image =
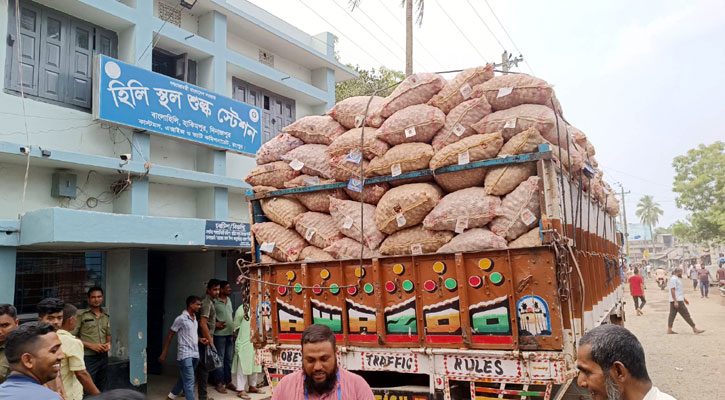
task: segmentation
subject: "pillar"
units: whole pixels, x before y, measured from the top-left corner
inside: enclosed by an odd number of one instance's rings
[[[4,303],[13,304],[14,302],[15,287],[16,267],[16,247],[0,247],[0,304],[6,304]]]

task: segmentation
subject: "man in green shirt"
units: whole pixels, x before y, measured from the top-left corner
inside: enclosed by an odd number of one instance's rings
[[[207,340],[208,344],[199,343],[199,362],[196,373],[196,378],[199,400],[207,400],[207,385],[209,374],[212,370],[207,369],[206,364],[206,352],[207,346],[215,347],[212,336],[216,327],[216,311],[214,305],[214,299],[218,297],[220,289],[220,281],[212,278],[207,284],[206,294],[202,301],[201,308],[199,314],[199,323],[200,337]]]
[[[79,311],[77,315],[77,324],[75,328],[71,333],[80,339],[84,347],[84,360],[86,368],[98,390],[104,391],[106,387],[107,377],[108,356],[111,346],[110,317],[107,311],[101,307],[104,300],[102,287],[92,287],[88,292],[88,300],[89,308]]]
[[[220,281],[220,292],[218,298],[214,299],[214,304],[216,315],[216,328],[213,335],[215,347],[220,357],[224,361],[223,368],[217,369],[215,372],[214,382],[216,386],[216,390],[221,393],[227,393],[226,389],[237,390],[231,382],[231,369],[234,352],[234,341],[233,332],[234,324],[232,303],[230,297],[232,290],[229,281]]]
[[[4,382],[10,373],[10,365],[5,355],[5,342],[10,331],[17,327],[18,324],[16,308],[10,304],[0,304],[0,383]]]

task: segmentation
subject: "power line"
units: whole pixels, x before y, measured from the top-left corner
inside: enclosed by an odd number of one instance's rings
[[[470,7],[471,7],[478,18],[497,42],[502,49],[502,50],[506,50],[505,46],[503,46],[503,45],[499,39],[484,20],[478,12],[473,5],[470,0],[467,0],[468,3]]]
[[[484,0],[484,1],[491,12],[494,16],[498,23],[501,27],[504,32],[513,45],[516,50],[519,54],[523,54],[517,46],[512,38],[502,23],[493,9],[488,2],[488,0]],[[531,67],[526,59],[524,59],[524,62],[527,66],[533,75],[536,75],[534,71]]]
[[[483,56],[477,48],[464,32],[461,29],[453,20],[450,16],[440,4],[436,0],[436,3],[440,9],[441,9],[448,19],[456,28],[476,52],[484,61],[485,63],[489,63],[488,62],[485,56]]]
[[[160,39],[160,33],[171,17],[181,6],[180,4],[175,7],[173,11],[169,13],[163,21],[163,23],[159,29],[156,33],[152,38],[151,42],[147,46],[139,57],[137,63],[142,59],[150,47],[154,46],[154,48]]]

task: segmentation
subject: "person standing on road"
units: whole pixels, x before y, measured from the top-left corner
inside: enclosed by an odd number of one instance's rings
[[[717,272],[717,280],[719,283],[723,283],[725,280],[725,262],[724,264],[720,264],[718,269]],[[0,324],[0,329],[1,331],[2,327]],[[1,308],[0,311],[0,315],[2,315],[1,312]]]
[[[161,354],[158,360],[163,363],[166,358],[168,349],[174,335],[178,333],[177,346],[177,363],[179,367],[180,378],[167,396],[167,400],[174,399],[181,394],[182,389],[187,400],[194,400],[194,378],[199,359],[199,342],[206,344],[209,342],[204,338],[199,339],[198,334],[198,323],[196,316],[201,307],[201,299],[196,296],[189,296],[186,300],[186,308],[174,321],[170,329]]]
[[[199,362],[196,371],[196,381],[198,390],[199,400],[207,400],[207,386],[209,377],[209,373],[213,371],[207,368],[206,357],[207,345],[216,350],[213,339],[213,334],[216,327],[216,313],[214,304],[214,300],[218,297],[220,289],[220,281],[212,278],[208,281],[207,286],[206,294],[201,303],[199,323],[199,328],[201,335],[207,343],[200,342],[199,347]]]
[[[693,284],[693,290],[697,290],[698,276],[697,268],[693,265],[691,265],[689,271],[689,275],[692,280]]]
[[[5,354],[5,347],[7,339],[9,333],[18,326],[17,311],[13,305],[9,304],[0,304],[0,384],[2,384],[10,373],[10,365]]]
[[[236,333],[235,352],[233,361],[232,372],[235,377],[235,382],[238,393],[237,396],[242,399],[248,399],[251,397],[246,393],[257,393],[258,389],[256,387],[258,374],[261,373],[261,367],[255,362],[255,351],[254,346],[251,341],[251,327],[250,322],[245,316],[244,305],[240,305],[235,312],[234,321],[234,328]]]
[[[701,297],[704,298],[708,298],[710,284],[708,279],[712,278],[710,272],[706,269],[704,263],[700,269],[696,270],[699,278]]]
[[[66,395],[66,400],[83,400],[84,391],[88,394],[92,395],[100,393],[86,369],[84,359],[84,348],[82,342],[69,333],[75,329],[77,322],[77,309],[73,304],[66,303],[63,308],[63,321],[61,327],[56,331],[62,343],[62,349],[66,356],[61,365],[61,377]]]
[[[677,313],[679,313],[692,328],[695,334],[699,334],[705,331],[697,329],[695,324],[692,320],[686,305],[690,304],[684,296],[684,291],[682,283],[682,269],[678,267],[674,271],[674,273],[670,279],[668,289],[670,305],[670,311],[668,319],[668,334],[676,334],[677,332],[673,331],[672,328]]]
[[[231,371],[234,352],[234,339],[233,334],[234,326],[234,320],[233,316],[234,310],[230,296],[232,292],[231,286],[228,281],[220,281],[220,290],[218,298],[214,299],[214,304],[216,315],[216,326],[213,337],[216,350],[223,361],[223,367],[216,370],[214,381],[218,392],[226,395],[228,389],[236,391],[236,387],[232,383]]]
[[[110,317],[107,311],[101,307],[104,300],[104,296],[103,289],[99,287],[91,287],[88,292],[88,303],[89,307],[83,310],[78,313],[78,322],[76,328],[71,333],[82,341],[84,348],[84,360],[86,368],[91,376],[96,387],[101,391],[106,390],[107,377],[108,357],[111,347]]]
[[[640,272],[638,268],[634,268],[634,274],[629,278],[630,290],[634,303],[637,315],[643,315],[642,309],[646,303],[644,295],[644,282],[639,272]]]
[[[634,334],[625,328],[611,324],[605,324],[594,328],[586,333],[580,340],[577,352],[577,367],[579,371],[577,382],[580,387],[589,390],[594,400],[676,400],[671,396],[662,392],[653,385],[647,371],[643,347]]]

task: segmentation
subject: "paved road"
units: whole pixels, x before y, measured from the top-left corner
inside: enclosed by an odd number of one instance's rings
[[[691,280],[684,278],[685,296],[690,302],[689,311],[698,328],[707,330],[702,335],[694,335],[689,327],[678,314],[673,329],[679,334],[675,335],[667,335],[667,320],[669,312],[669,302],[666,291],[659,290],[653,279],[647,279],[645,295],[647,301],[643,316],[636,316],[631,296],[626,292],[626,327],[635,333],[642,343],[645,350],[649,375],[656,386],[680,400],[695,399],[725,399],[725,297],[720,296],[718,288],[711,287],[709,298],[701,298],[699,290],[694,293]]]

